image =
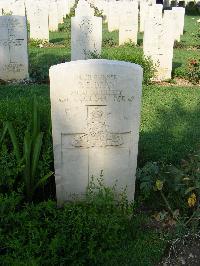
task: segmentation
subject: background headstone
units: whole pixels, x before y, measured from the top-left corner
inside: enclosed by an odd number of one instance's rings
[[[150,19],[145,22],[145,29],[144,34],[143,47],[144,55],[151,58],[155,66],[156,70],[155,76],[155,80],[161,81],[164,80],[171,79],[172,64],[173,54],[173,46],[174,42],[173,33],[173,25],[171,20],[171,22],[167,20],[163,19],[158,20],[149,18]]]
[[[178,18],[177,21],[178,26],[180,33],[180,35],[183,35],[184,27],[184,22],[185,12],[185,8],[183,7],[173,7],[172,10],[173,11],[175,12]]]
[[[173,35],[174,41],[178,41],[179,42],[180,40],[180,36],[181,34],[179,24],[178,18],[179,20],[179,16],[178,12],[171,10],[165,10],[164,13],[164,17],[166,21],[167,19],[169,23],[172,22],[173,24]]]
[[[140,32],[144,32],[145,18],[147,17],[149,6],[147,2],[140,2]]]
[[[26,18],[21,16],[1,16],[0,19],[0,79],[5,80],[21,80],[29,78],[28,69],[28,61],[27,38],[27,27]]]
[[[48,21],[49,7],[46,3],[45,1],[29,1],[28,4],[28,8],[30,27],[30,38],[33,39],[37,39],[42,40],[49,41],[49,30]]]
[[[95,55],[100,55],[101,53],[102,39],[102,18],[98,17],[90,16],[78,17],[72,17],[71,20],[71,60],[78,60],[91,58]]]
[[[109,3],[109,8],[107,20],[108,20],[108,31],[111,32],[117,30],[119,30],[120,16],[121,8],[120,8],[122,4],[121,2],[117,1],[112,1],[110,2]]]
[[[55,1],[51,1],[49,5],[49,31],[58,31],[58,26],[59,22],[58,17],[58,13],[57,2]]]
[[[120,14],[120,18],[119,35],[119,45],[123,44],[129,41],[133,42],[133,43],[137,44],[137,40],[138,24],[138,3],[134,2],[127,2],[124,6]]]

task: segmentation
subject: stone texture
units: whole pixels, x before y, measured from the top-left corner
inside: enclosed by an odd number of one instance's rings
[[[109,8],[107,20],[108,20],[108,31],[111,32],[117,30],[119,30],[120,17],[121,7],[122,3],[120,2],[115,1],[111,1],[110,3],[109,1]]]
[[[130,41],[136,44],[137,44],[137,40],[138,24],[138,3],[134,2],[127,2],[129,3],[125,4],[120,14],[120,18],[119,35],[119,45],[121,45],[125,43]]]
[[[175,12],[177,17],[178,17],[177,22],[178,27],[179,29],[180,35],[183,35],[184,27],[184,22],[185,12],[185,8],[183,7],[173,7],[172,10],[173,11]]]
[[[145,18],[147,17],[149,6],[147,2],[140,2],[140,32],[144,32]]]
[[[0,19],[0,79],[5,80],[21,80],[29,78],[28,71],[28,62],[27,39],[27,29],[26,18],[21,16],[1,16]]]
[[[155,80],[162,81],[162,80],[166,80],[171,78],[172,65],[173,53],[173,46],[174,42],[173,33],[173,23],[168,20],[164,19],[164,18],[159,20],[148,18],[150,19],[146,21],[145,26],[144,36],[143,43],[143,47],[144,55],[151,58],[156,68],[156,75]]]
[[[49,5],[49,31],[58,31],[58,23],[59,25],[58,13],[57,2],[55,1],[51,1]]]
[[[105,186],[111,186],[116,185],[116,190],[119,194],[125,190],[129,201],[134,200],[135,178],[137,160],[142,86],[142,69],[140,66],[130,63],[118,61],[98,60],[92,60],[71,62],[58,65],[50,68],[50,88],[52,121],[54,156],[55,173],[56,181],[57,199],[59,205],[68,200],[72,200],[76,197],[80,199],[85,195],[86,189],[92,177],[97,178],[102,174]]]
[[[24,1],[19,0],[21,1],[16,1],[12,2],[11,7],[11,11],[13,16],[14,15],[25,16],[26,15],[25,12],[25,8]]]
[[[71,60],[78,60],[91,58],[95,55],[100,55],[101,53],[102,37],[102,18],[98,17],[88,16],[81,17],[77,16],[79,17],[72,17],[71,20]]]
[[[166,10],[164,11],[164,15],[165,21],[166,19],[169,23],[172,22],[173,24],[173,35],[174,41],[178,41],[179,42],[180,40],[180,36],[181,34],[179,24],[178,18],[179,20],[179,16],[178,12],[171,10]]]
[[[83,0],[79,0],[79,1],[75,10],[75,16],[77,17],[81,16],[79,17],[86,16],[94,16],[94,9],[90,7],[90,5],[86,2],[88,1]]]
[[[44,2],[40,1],[35,1],[29,0],[27,4],[28,8],[29,17],[30,27],[30,38],[33,39],[37,39],[42,40],[49,41],[49,34],[48,19],[49,9],[47,4],[44,0]]]

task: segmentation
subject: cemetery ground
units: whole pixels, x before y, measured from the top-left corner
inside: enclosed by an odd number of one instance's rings
[[[0,238],[0,264],[5,265],[150,265],[156,265],[167,256],[172,242],[178,238],[185,239],[186,247],[180,243],[176,252],[172,253],[171,265],[182,265],[199,265],[198,252],[195,248],[196,238],[182,237],[188,233],[194,233],[198,236],[199,226],[199,201],[200,175],[199,171],[200,157],[199,147],[200,141],[200,124],[199,120],[200,106],[200,88],[198,84],[194,84],[199,75],[199,69],[193,69],[193,60],[199,60],[200,38],[200,25],[196,22],[200,16],[186,16],[185,25],[185,33],[182,37],[181,42],[175,44],[173,64],[173,79],[162,83],[149,83],[152,73],[152,67],[149,61],[144,59],[142,55],[142,37],[140,33],[138,46],[128,44],[118,47],[117,32],[108,33],[105,24],[103,31],[103,45],[102,58],[121,60],[141,64],[144,68],[144,80],[140,134],[136,196],[134,206],[128,206],[123,196],[118,206],[113,200],[113,191],[99,185],[97,195],[92,188],[92,183],[86,201],[69,204],[60,209],[56,208],[52,145],[48,72],[49,66],[70,60],[70,22],[69,17],[60,28],[60,32],[50,33],[50,43],[42,43],[38,41],[31,41],[29,45],[30,67],[30,76],[33,81],[22,84],[6,84],[2,81],[0,88],[0,111],[1,135],[3,135],[3,125],[7,121],[11,121],[10,134],[6,133],[0,152],[0,187],[1,191],[0,200],[1,225]],[[30,140],[34,133],[34,122],[42,126],[36,130],[43,132],[42,150],[39,159],[34,162],[37,167],[37,178],[44,181],[42,186],[37,186],[37,182],[33,180],[32,187],[23,180],[23,172],[25,166],[31,177],[31,166],[20,164],[16,157],[16,150],[18,146],[21,154],[26,154],[26,144],[24,136],[27,129],[30,133]],[[33,110],[33,99],[35,94],[37,101]],[[37,112],[40,116],[40,124],[37,116]],[[33,196],[30,201],[29,192]]]

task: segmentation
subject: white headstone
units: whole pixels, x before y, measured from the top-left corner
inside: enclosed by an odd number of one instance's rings
[[[156,68],[155,79],[159,81],[166,80],[171,78],[172,65],[173,53],[173,46],[174,42],[173,33],[173,24],[168,21],[164,19],[160,19],[160,21],[149,18],[150,19],[145,22],[145,29],[144,34],[143,47],[144,55],[151,58]]]
[[[30,38],[32,39],[36,39],[49,41],[49,31],[48,20],[49,8],[45,1],[35,1],[29,0],[28,4],[29,6],[28,10],[29,8],[28,14],[29,12],[30,31]]]
[[[153,21],[157,20],[158,22],[162,19],[162,15],[163,5],[161,4],[155,4],[151,6],[149,6],[147,15],[145,19],[146,21],[146,19],[155,20]]]
[[[3,8],[3,14],[6,15],[11,15],[12,11],[11,9],[13,8],[11,8],[12,4],[11,0],[2,0],[2,3],[1,1]]]
[[[58,17],[58,12],[57,5],[56,1],[51,1],[49,7],[49,31],[58,31],[58,26],[59,22]]]
[[[28,69],[28,61],[27,38],[27,27],[26,18],[21,16],[1,16],[0,19],[0,79],[5,80],[21,80],[29,78]]]
[[[77,6],[75,10],[75,15],[76,17],[81,16],[79,17],[84,16],[94,16],[94,9],[90,7],[91,6],[87,3],[88,2],[84,0],[80,0],[77,5]]]
[[[147,17],[149,6],[147,2],[140,2],[140,32],[144,32],[145,18]]]
[[[120,14],[120,18],[119,35],[119,45],[121,45],[125,43],[130,41],[136,44],[137,44],[137,40],[138,24],[138,3],[134,2],[129,2],[125,4]]]
[[[69,12],[67,4],[65,0],[57,0],[57,5],[58,15],[58,19],[59,23],[63,23],[64,20],[63,20],[67,13]]]
[[[180,36],[181,34],[179,24],[179,13],[175,11],[171,10],[165,10],[164,12],[164,16],[165,20],[173,22],[173,30],[174,42],[175,40],[179,42],[180,40]]]
[[[109,3],[109,10],[107,19],[108,23],[108,31],[111,32],[117,30],[119,30],[120,16],[121,8],[122,3],[117,1],[112,1],[110,2]]]
[[[21,1],[16,1],[11,4],[11,9],[12,15],[16,15],[23,16],[27,15],[25,13],[25,8],[24,1],[20,0]]]
[[[72,200],[76,195],[79,199],[84,196],[87,187],[92,177],[98,178],[102,173],[105,186],[111,186],[116,185],[117,192],[120,193],[125,190],[130,201],[134,199],[135,177],[137,162],[140,116],[142,85],[142,68],[137,65],[125,62],[104,60],[88,60],[65,63],[50,68],[50,84],[51,106],[55,171],[57,198],[59,205],[68,200]]]
[[[183,35],[184,27],[184,22],[185,12],[185,8],[183,7],[173,7],[172,10],[173,11],[175,12],[177,17],[178,17],[177,21],[179,30],[180,31],[180,35]]]
[[[101,53],[102,39],[102,18],[98,17],[90,16],[86,16],[82,17],[72,17],[71,20],[71,60],[76,60],[87,59],[91,58],[95,55],[100,55]]]

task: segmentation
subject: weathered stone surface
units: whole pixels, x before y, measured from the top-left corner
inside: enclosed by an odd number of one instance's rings
[[[164,16],[165,20],[169,22],[169,23],[172,22],[173,24],[173,34],[174,42],[175,40],[179,42],[180,40],[180,36],[181,34],[179,24],[179,16],[178,12],[171,10],[165,10],[164,12]]]
[[[59,20],[58,17],[58,11],[57,2],[55,1],[51,1],[49,5],[49,31],[57,31],[58,29]]]
[[[101,53],[102,37],[102,18],[98,17],[90,16],[86,16],[78,17],[80,16],[76,17],[72,17],[71,20],[71,60],[78,60],[91,58],[95,55],[100,55]]]
[[[155,79],[159,81],[164,80],[170,79],[171,77],[172,66],[173,52],[173,46],[174,42],[173,33],[173,25],[169,20],[161,19],[159,20],[155,19],[155,20],[150,18],[150,19],[146,21],[145,26],[143,45],[144,55],[151,58],[156,68],[156,75]]]
[[[29,78],[28,71],[28,62],[27,39],[27,25],[25,17],[17,16],[1,16],[0,19],[0,79],[5,80],[21,80]]]
[[[98,60],[75,61],[54,66],[50,68],[50,88],[52,121],[54,156],[57,196],[58,204],[62,204],[64,201],[71,200],[75,197],[82,198],[92,177],[98,178],[102,173],[105,186],[111,186],[116,185],[116,190],[119,194],[125,190],[130,201],[134,199],[135,179],[137,160],[140,117],[141,96],[142,90],[142,69],[140,66],[130,63],[118,61]]]
[[[107,20],[108,20],[108,31],[111,32],[117,30],[119,30],[120,16],[120,14],[122,3],[116,1],[112,1],[110,2],[109,3],[109,8]]]
[[[183,7],[173,7],[172,10],[173,11],[176,13],[177,19],[177,25],[179,29],[180,35],[183,35],[184,27],[184,22],[185,12],[185,8]]]
[[[16,1],[12,2],[11,7],[11,11],[12,15],[26,16],[25,15],[25,8],[24,1],[20,0],[21,1]]]
[[[81,16],[79,17],[86,16],[94,16],[94,9],[90,7],[90,5],[86,2],[88,1],[83,0],[79,0],[79,1],[75,10],[75,16],[77,17]]]
[[[138,24],[138,3],[134,2],[127,2],[124,6],[120,14],[120,18],[119,35],[119,45],[123,44],[130,41],[136,44],[137,44],[137,40]]]
[[[144,32],[145,19],[146,19],[148,12],[149,6],[147,2],[140,2],[140,32]]]
[[[28,12],[28,16],[30,24],[30,38],[32,39],[36,39],[49,41],[49,35],[48,18],[49,10],[48,6],[45,1],[34,1],[30,0],[27,2]]]

